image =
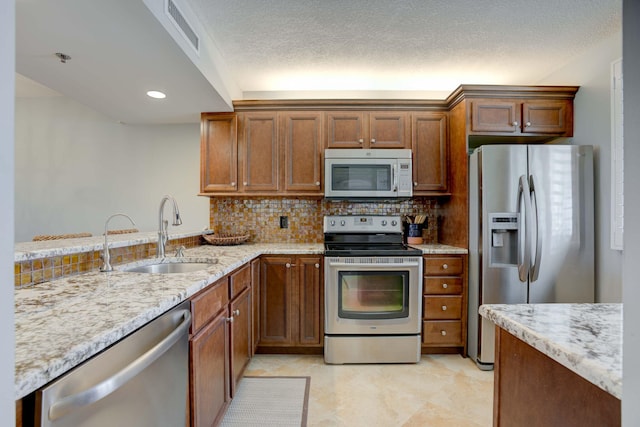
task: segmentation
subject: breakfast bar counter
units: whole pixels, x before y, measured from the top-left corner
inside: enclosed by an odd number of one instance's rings
[[[613,426],[620,425],[620,405],[622,394],[622,304],[517,304],[513,305],[482,305],[479,311],[481,315],[496,324],[496,350],[494,392],[494,426],[522,425],[537,426],[564,425],[602,425]]]

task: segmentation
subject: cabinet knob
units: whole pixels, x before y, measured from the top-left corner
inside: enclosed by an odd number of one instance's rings
[[[442,311],[446,311],[447,310],[447,306],[445,305],[442,306]]]
[[[364,142],[363,138],[362,138],[358,139],[359,144],[360,143],[363,143]]]
[[[516,121],[515,121],[511,124],[515,127],[518,126],[518,122]]]
[[[444,270],[448,269],[448,263],[447,265],[446,263],[442,265],[442,267]]]
[[[446,336],[447,334],[445,330],[441,330],[441,334],[442,336]]]
[[[320,265],[321,264],[317,263],[315,264],[315,268],[319,269]]]
[[[229,323],[233,323],[234,319],[233,316],[231,317],[226,318],[226,321]]]
[[[236,182],[231,182],[231,186],[235,186],[236,184]]]
[[[448,288],[448,284],[446,283],[442,283],[442,287],[443,289],[447,289]]]
[[[531,122],[526,122],[525,127],[527,127],[531,126]]]
[[[316,181],[315,184],[316,186],[320,186],[321,183],[318,181]]]
[[[375,138],[371,138],[371,141],[369,142],[374,143],[376,142],[376,139]]]
[[[247,186],[247,182],[246,181],[242,183],[244,184],[242,185]]]
[[[295,266],[297,265],[295,264],[287,263],[285,264],[286,268],[296,267]]]
[[[233,311],[233,315],[235,316],[239,316],[240,315],[240,311],[241,310],[237,309]]]
[[[413,183],[414,187],[418,186],[418,182],[417,181]]]

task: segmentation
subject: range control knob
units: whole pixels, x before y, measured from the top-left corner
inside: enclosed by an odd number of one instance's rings
[[[341,226],[345,226],[346,225],[346,221],[345,220],[341,220],[340,223]]]
[[[397,225],[397,221],[396,220],[392,220],[391,225],[395,227]]]
[[[335,220],[331,220],[330,223],[331,226],[335,226],[336,223]]]
[[[382,220],[381,223],[382,226],[386,226],[387,225],[387,221],[386,220]]]

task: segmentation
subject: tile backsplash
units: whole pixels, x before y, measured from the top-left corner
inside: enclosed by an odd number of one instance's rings
[[[369,214],[376,215],[403,215],[414,216],[418,214],[427,214],[426,226],[422,229],[425,243],[438,243],[437,225],[438,209],[437,199],[417,197],[406,201],[383,203],[368,202],[364,203],[345,200],[330,200],[311,198],[249,197],[245,198],[229,197],[210,197],[210,227],[214,232],[234,234],[249,233],[251,242],[262,242],[319,243],[323,241],[322,223],[325,215]],[[287,217],[288,228],[280,228],[280,219],[283,215]]]

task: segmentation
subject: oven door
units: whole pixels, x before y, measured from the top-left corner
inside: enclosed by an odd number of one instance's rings
[[[420,257],[331,257],[325,259],[325,334],[420,334],[421,304],[422,287],[420,281],[422,264]]]

